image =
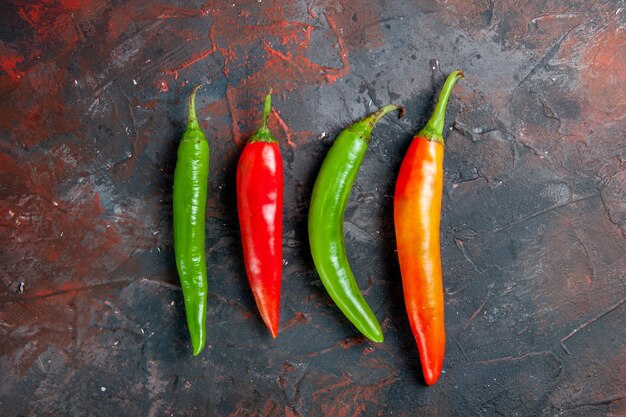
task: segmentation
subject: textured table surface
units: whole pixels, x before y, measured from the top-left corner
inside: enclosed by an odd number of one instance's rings
[[[623,1],[389,1],[265,0],[200,1],[6,0],[0,2],[0,416],[494,416],[626,416],[626,254],[625,227],[626,7]],[[456,87],[447,113],[444,190],[441,232],[448,342],[443,375],[434,387],[424,386],[417,352],[405,314],[393,233],[392,198],[395,176],[413,133],[426,121],[446,74],[459,67],[467,75]],[[322,160],[337,133],[348,124],[390,101],[407,107],[405,119],[386,118],[376,127],[345,216],[346,247],[360,286],[383,326],[386,342],[374,345],[358,335],[325,293],[309,257],[306,216],[311,189]],[[236,209],[234,171],[242,146],[259,121],[262,97],[270,85],[275,91],[271,128],[281,142],[285,172],[284,270],[280,337],[273,340],[259,318],[243,269]],[[176,148],[185,123],[185,98],[195,83],[205,84],[198,97],[199,118],[211,146],[206,248],[209,276],[208,345],[198,359],[191,356],[172,244],[172,181]]]

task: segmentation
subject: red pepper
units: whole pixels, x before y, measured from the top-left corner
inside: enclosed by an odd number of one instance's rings
[[[258,308],[262,318],[269,329],[273,337],[277,337],[280,318],[280,293],[282,273],[282,221],[283,199],[283,171],[281,155],[277,140],[270,133],[267,123],[271,110],[271,89],[265,98],[262,123],[259,129],[248,141],[239,160],[237,171],[237,201],[245,266],[249,282]]]
[[[398,254],[402,278],[405,302],[408,317],[418,348],[425,382],[429,385],[434,384],[439,378],[443,365],[446,337],[444,323],[444,302],[440,248],[440,216],[443,182],[443,170],[444,142],[442,136],[446,106],[452,89],[456,81],[464,76],[461,71],[454,71],[446,80],[433,115],[424,128],[415,135],[400,168],[394,198],[394,219]]]

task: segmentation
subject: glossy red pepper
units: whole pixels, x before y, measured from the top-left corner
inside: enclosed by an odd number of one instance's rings
[[[267,125],[271,110],[271,90],[265,98],[262,124],[256,133],[249,139],[239,160],[237,171],[237,202],[245,266],[250,286],[262,318],[269,329],[273,337],[277,337],[280,318],[280,294],[282,274],[282,221],[283,199],[283,171],[281,155],[277,140],[272,136]]]
[[[446,338],[444,323],[444,301],[440,247],[440,217],[443,182],[443,170],[444,142],[442,136],[446,106],[455,81],[463,77],[462,71],[454,71],[446,80],[433,115],[424,128],[415,135],[400,168],[394,196],[394,219],[398,254],[402,278],[405,304],[409,320],[418,348],[425,382],[429,385],[433,384],[438,380],[443,366]]]

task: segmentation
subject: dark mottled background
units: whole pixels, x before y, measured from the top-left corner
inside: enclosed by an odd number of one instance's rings
[[[2,0],[0,8],[0,416],[328,416],[626,416],[626,226],[626,34],[625,1],[416,1],[390,0],[206,1]],[[413,132],[425,123],[446,74],[459,67],[467,74],[455,89],[447,117],[442,236],[448,343],[444,373],[436,386],[426,388],[404,310],[393,232],[392,201],[394,179]],[[404,105],[408,112],[402,121],[387,116],[375,130],[344,219],[348,252],[361,288],[383,326],[386,342],[375,345],[361,338],[324,293],[308,252],[306,216],[311,188],[322,160],[339,129],[389,101]],[[285,168],[284,277],[280,337],[273,341],[258,316],[243,269],[236,210],[234,173],[240,148],[259,121],[262,96],[271,84],[275,92],[271,127],[281,143]],[[207,214],[209,281],[208,346],[198,359],[191,356],[172,244],[171,194],[176,145],[185,125],[185,97],[198,82],[205,84],[198,97],[199,116],[212,148]]]

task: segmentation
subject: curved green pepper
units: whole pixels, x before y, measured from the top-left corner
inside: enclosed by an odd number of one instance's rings
[[[374,342],[383,342],[383,335],[379,323],[371,309],[360,292],[348,262],[345,248],[343,222],[345,210],[352,187],[369,143],[371,132],[375,124],[386,114],[397,109],[403,110],[400,106],[387,105],[376,112],[351,125],[341,132],[329,151],[322,165],[313,189],[309,213],[308,228],[312,257],[323,284],[331,297],[344,314],[357,328],[361,333]]]
[[[204,347],[206,338],[207,274],[205,254],[205,215],[208,173],[209,167],[209,146],[197,120],[195,108],[195,97],[200,85],[193,89],[188,102],[189,110],[187,128],[183,134],[178,149],[176,166],[174,176],[173,203],[174,237],[174,247],[177,267],[182,287],[188,328],[190,333],[194,356],[198,355]]]

